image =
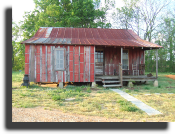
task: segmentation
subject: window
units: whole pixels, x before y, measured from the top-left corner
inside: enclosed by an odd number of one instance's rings
[[[122,65],[123,70],[128,70],[129,69],[128,64],[128,50],[123,50],[123,57],[122,61],[123,63],[123,67]]]
[[[103,51],[96,51],[95,54],[95,62],[103,62]]]
[[[55,49],[55,70],[64,70],[64,49],[62,49],[58,48],[60,49]]]

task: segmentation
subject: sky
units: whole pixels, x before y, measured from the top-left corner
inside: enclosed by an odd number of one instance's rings
[[[34,10],[35,6],[34,2],[32,1],[34,0],[13,0],[12,3],[12,18],[15,23],[17,23],[22,20],[23,20],[24,11],[25,12]],[[20,2],[20,6],[19,4]]]
[[[12,0],[12,17],[14,22],[17,23],[20,21],[24,20],[23,19],[24,12],[30,11],[34,10],[35,6],[34,2],[32,1],[34,0]],[[116,0],[116,3],[117,7],[121,7],[123,4],[122,0]],[[102,0],[102,6],[104,6],[104,1],[106,0]],[[110,14],[109,17],[110,19]],[[19,4],[20,2],[20,6]]]

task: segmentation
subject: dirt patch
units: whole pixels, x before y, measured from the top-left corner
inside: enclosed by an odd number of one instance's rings
[[[175,80],[175,75],[164,75],[167,77]]]
[[[88,116],[80,115],[76,114],[64,113],[62,111],[54,109],[50,110],[44,110],[44,108],[42,107],[37,107],[35,108],[12,108],[12,122],[130,122],[130,120],[122,119],[112,119],[103,117],[93,116]]]

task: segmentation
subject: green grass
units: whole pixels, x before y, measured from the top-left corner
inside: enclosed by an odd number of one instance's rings
[[[23,81],[24,73],[24,71],[18,72],[20,71],[12,71],[12,81],[15,82],[19,82]]]
[[[126,100],[120,100],[116,102],[120,104],[120,109],[123,111],[134,112],[138,111],[141,112],[141,110],[140,110],[134,105],[130,102]]]
[[[12,88],[19,88],[23,82],[24,72],[25,71],[18,72],[20,71],[12,71]],[[24,88],[24,87],[23,86],[23,88]]]
[[[134,90],[130,90],[127,86],[125,86],[120,90],[122,90],[130,94],[136,94],[141,93],[139,94],[143,93],[141,94],[156,93],[175,93],[175,84],[175,80],[165,77],[165,75],[169,75],[165,73],[159,73],[158,78],[158,87],[154,87],[153,84],[153,82],[152,81],[148,81],[148,84],[144,84],[140,85],[134,84],[133,89]],[[154,73],[153,75],[155,76]],[[173,86],[174,88],[172,88]]]
[[[23,87],[19,88],[18,85],[16,89],[12,90],[12,107],[18,107],[27,108],[40,106],[44,109],[57,109],[61,110],[65,112],[74,113],[82,115],[99,116],[104,117],[124,120],[131,121],[168,121],[175,122],[175,94],[166,94],[169,93],[175,93],[175,88],[166,88],[169,87],[175,87],[175,80],[165,77],[164,74],[159,74],[158,83],[159,81],[159,87],[153,87],[153,82],[149,82],[148,84],[139,85],[135,85],[132,90],[127,87],[124,87],[121,89],[131,95],[138,94],[135,97],[150,106],[163,113],[163,115],[148,116],[147,114],[139,109],[134,105],[130,102],[126,100],[118,94],[110,90],[98,86],[99,90],[95,91],[91,90],[90,86],[78,86],[68,85],[65,89],[56,88],[40,87],[32,83],[30,88]],[[23,79],[23,74],[18,72],[13,72],[12,76],[17,78],[12,78],[12,84],[20,83],[20,79]],[[76,98],[71,101],[66,101],[67,98]],[[156,95],[153,93],[160,93],[160,95]],[[152,95],[147,96],[144,94],[148,94],[148,93]]]

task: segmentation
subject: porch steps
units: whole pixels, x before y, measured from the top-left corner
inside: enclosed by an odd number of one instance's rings
[[[121,81],[102,81],[102,83],[119,83]]]
[[[102,82],[104,85],[102,86],[106,88],[109,87],[121,87],[122,86],[118,78],[106,77],[104,78],[102,78]]]
[[[103,85],[103,87],[119,87],[123,85],[120,84],[117,84],[113,85]]]

